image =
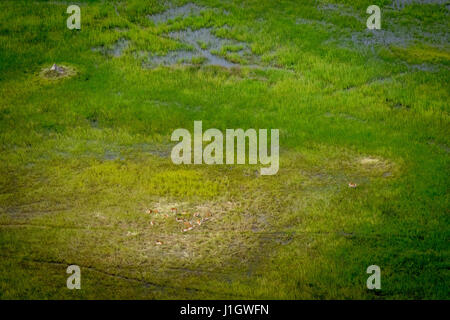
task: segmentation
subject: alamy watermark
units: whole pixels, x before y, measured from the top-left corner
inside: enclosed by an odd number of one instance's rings
[[[277,173],[279,169],[279,129],[271,129],[270,145],[271,143],[270,156],[268,153],[268,138],[267,129],[259,129],[258,133],[255,129],[249,129],[245,131],[242,129],[226,129],[225,136],[225,164],[246,164],[247,146],[248,148],[248,164],[257,164],[259,159],[260,164],[269,166],[260,169],[261,175],[273,175]],[[176,129],[171,136],[171,141],[181,141],[172,149],[171,158],[174,164],[224,164],[224,134],[219,130],[213,128],[206,130],[203,134],[202,121],[194,121],[193,148],[191,133],[186,129]],[[203,148],[203,142],[210,142]],[[237,153],[235,156],[235,149]]]
[[[77,265],[70,265],[69,267],[68,265],[66,272],[71,275],[67,278],[67,280],[66,284],[68,289],[81,289],[81,274],[80,267]]]
[[[72,14],[68,18],[66,22],[67,28],[71,30],[75,29],[80,30],[81,28],[81,10],[79,6],[77,5],[70,5],[67,9],[67,14]]]
[[[375,5],[372,5],[367,8],[366,12],[367,14],[371,14],[367,20],[366,24],[368,29],[372,30],[376,29],[377,30],[381,29],[381,10],[379,6]]]
[[[377,289],[381,289],[381,271],[379,266],[375,265],[372,265],[367,268],[366,273],[371,274],[368,278],[366,282],[366,285],[369,290]]]

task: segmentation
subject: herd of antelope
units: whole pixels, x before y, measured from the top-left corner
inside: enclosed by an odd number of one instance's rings
[[[209,211],[203,214],[196,212],[193,215],[193,219],[185,218],[190,214],[187,212],[178,213],[178,209],[173,206],[170,210],[171,215],[175,217],[175,221],[183,225],[182,232],[187,232],[201,225],[210,219],[212,215]],[[166,219],[170,218],[170,215],[166,213],[163,213],[156,209],[147,209],[145,212],[156,217],[157,215]],[[156,242],[157,245],[161,245],[164,243],[158,239]],[[154,220],[150,220],[150,225],[153,226],[156,224]]]

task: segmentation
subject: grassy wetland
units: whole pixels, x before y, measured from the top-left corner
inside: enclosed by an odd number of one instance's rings
[[[81,9],[81,30],[69,30],[66,26],[68,1],[0,1],[0,299],[449,299],[449,215],[450,89],[449,4],[444,1],[343,0],[305,0],[97,1],[76,1]],[[280,168],[276,175],[260,176],[259,165],[173,165],[171,133],[179,127],[192,131],[195,119],[203,121],[203,128],[280,129]],[[367,6],[380,5],[382,17],[381,30],[366,30]],[[368,290],[366,268],[371,265],[380,265],[382,290]],[[81,267],[81,290],[68,290],[66,267],[73,264]]]

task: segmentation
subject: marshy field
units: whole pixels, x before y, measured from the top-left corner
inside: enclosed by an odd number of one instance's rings
[[[450,86],[449,1],[353,0],[219,0],[26,1],[0,1],[0,299],[449,299],[450,275],[449,218]],[[279,129],[280,161],[276,175],[260,175],[260,164],[176,165],[171,161],[171,134],[177,128],[192,130],[197,119],[205,128]],[[81,10],[81,30],[67,28],[67,6],[77,4]],[[369,30],[366,25],[369,5],[381,7],[381,30]],[[68,265],[81,267],[81,290],[67,289]],[[381,271],[381,289],[369,290],[366,285],[370,265],[378,265]]]

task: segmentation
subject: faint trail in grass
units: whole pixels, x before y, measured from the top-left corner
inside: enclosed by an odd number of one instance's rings
[[[284,236],[295,237],[301,237],[307,235],[312,235],[323,236],[334,235],[341,236],[347,238],[377,239],[382,239],[380,238],[387,236],[383,234],[365,234],[353,232],[335,231],[279,231],[277,232],[261,232],[258,234],[266,235],[268,240],[271,237],[275,238],[280,236],[282,233]],[[393,234],[389,234],[389,238],[406,239],[422,239],[423,235],[418,235],[412,236],[414,235]]]
[[[227,273],[227,272],[214,271],[198,269],[194,269],[179,267],[166,267],[166,269],[172,270],[174,271],[190,273],[197,274],[205,274],[218,275],[227,276],[231,276],[234,274],[231,272]]]
[[[331,94],[343,92],[347,92],[359,89],[365,87],[365,86],[369,86],[373,84],[380,84],[389,82],[394,80],[395,78],[404,76],[405,75],[412,73],[410,72],[404,72],[400,73],[384,77],[377,77],[370,80],[361,84],[347,87],[330,92]]]
[[[15,207],[10,207],[5,210],[6,213],[10,215],[10,217],[19,218],[27,218],[39,215],[49,214],[57,212],[62,212],[67,211],[66,209],[62,209],[58,208],[46,210],[45,211],[39,210],[32,210],[28,211],[24,210],[20,210],[20,207],[26,206],[24,204],[23,206]]]
[[[111,277],[132,282],[139,283],[146,287],[152,287],[161,290],[167,289],[184,290],[192,292],[198,292],[210,294],[215,295],[223,295],[231,297],[239,297],[239,296],[223,293],[219,293],[214,291],[196,288],[190,287],[181,287],[159,284],[161,283],[152,282],[145,280],[130,277],[109,272],[90,266],[84,266],[78,264],[81,270],[87,270],[105,275]],[[41,264],[47,264],[67,267],[74,263],[70,262],[65,262],[49,260],[37,259],[26,258],[9,255],[0,254],[0,257],[22,261]]]
[[[91,227],[87,228],[86,227],[68,226],[61,226],[43,225],[33,224],[23,223],[20,223],[16,224],[0,224],[0,227],[10,227],[12,228],[17,227],[21,227],[48,228],[55,229],[84,230],[112,230],[112,228]]]

